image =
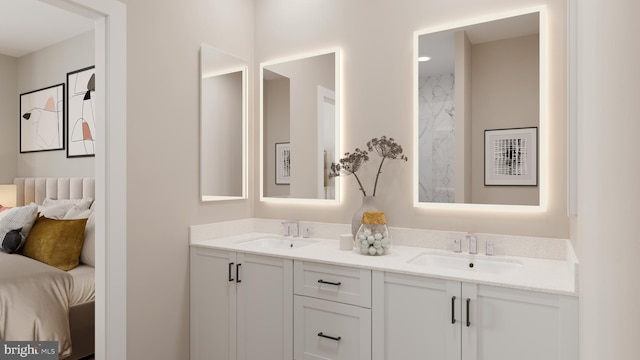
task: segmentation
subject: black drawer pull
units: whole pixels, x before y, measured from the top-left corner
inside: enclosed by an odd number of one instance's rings
[[[321,279],[316,282],[323,284],[327,284],[336,286],[340,286],[341,284],[341,282],[331,282],[325,281]]]
[[[469,298],[467,298],[466,301],[466,326],[469,327],[470,327],[471,323],[469,317],[470,312],[469,307],[470,309],[470,303],[471,299]]]
[[[455,301],[456,297],[454,296],[452,296],[451,301],[451,323],[454,324],[456,323],[455,314]]]
[[[234,264],[235,263],[231,262],[227,265],[229,266],[228,271],[228,281],[231,282],[235,280],[232,277],[232,268]]]
[[[240,277],[239,269],[241,265],[239,262],[236,266],[236,283],[240,283],[241,282]]]
[[[330,336],[326,335],[325,335],[321,332],[320,331],[317,335],[320,337],[326,338],[329,339],[336,341],[340,341],[341,340],[341,336],[335,337]]]

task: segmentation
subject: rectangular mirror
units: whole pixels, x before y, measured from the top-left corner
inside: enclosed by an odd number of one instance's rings
[[[546,165],[545,100],[545,63],[544,8],[463,23],[416,32],[414,38],[414,137],[414,153],[418,154],[414,163],[414,194],[416,206],[435,204],[472,204],[524,206],[533,208],[540,207],[544,201]]]
[[[201,159],[201,201],[209,201],[243,199],[247,197],[247,83],[247,66],[244,61],[207,45],[201,45],[201,86],[200,90],[201,118],[200,161]]]
[[[336,161],[339,153],[340,96],[339,75],[339,52],[336,50],[328,52],[322,52],[262,63],[260,67],[261,105],[261,201],[339,201],[339,180],[328,177],[331,163]]]

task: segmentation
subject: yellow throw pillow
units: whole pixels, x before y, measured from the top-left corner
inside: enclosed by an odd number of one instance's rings
[[[27,238],[23,251],[23,255],[29,257],[60,269],[66,271],[73,269],[79,264],[79,259],[84,239],[84,232],[87,219],[61,220],[39,217],[36,221]]]

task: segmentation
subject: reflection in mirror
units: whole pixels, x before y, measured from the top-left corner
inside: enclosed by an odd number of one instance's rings
[[[490,204],[539,206],[541,190],[545,185],[544,179],[534,172],[544,172],[544,162],[537,163],[535,153],[528,157],[524,147],[513,146],[506,151],[498,150],[485,154],[485,131],[491,130],[544,127],[544,112],[540,94],[546,92],[541,88],[544,57],[540,55],[545,37],[540,36],[542,10],[466,25],[428,31],[416,32],[414,41],[416,60],[414,97],[416,146],[414,150],[417,154],[414,190],[417,207],[425,203]],[[507,169],[509,179],[526,175],[540,180],[529,186],[514,186],[505,181],[498,186],[485,184],[485,166],[501,162]],[[512,168],[531,162],[526,174],[514,173]],[[528,146],[529,151],[539,152],[538,143]],[[544,131],[539,131],[540,144],[544,144]],[[497,166],[487,166],[488,170]]]
[[[202,45],[201,50],[201,169],[201,201],[229,200],[246,198],[246,194],[247,114],[247,67],[245,62],[210,46]]]
[[[333,51],[269,62],[261,65],[261,200],[272,200],[312,199],[325,201],[338,199],[338,182],[335,178],[329,179],[330,164],[335,161],[339,142],[339,55],[337,51]]]

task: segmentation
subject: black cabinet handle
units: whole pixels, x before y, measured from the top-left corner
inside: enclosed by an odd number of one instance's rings
[[[228,271],[228,281],[231,282],[235,280],[232,277],[232,268],[234,264],[235,263],[231,262],[227,265],[229,266]]]
[[[323,284],[327,284],[336,286],[340,286],[341,284],[341,282],[331,282],[325,281],[321,279],[316,282]]]
[[[469,327],[470,327],[471,323],[469,318],[470,310],[470,303],[471,299],[469,298],[467,298],[466,301],[466,326]]]
[[[454,296],[452,296],[451,301],[451,323],[454,324],[456,323],[455,314],[455,301],[456,297]]]
[[[236,266],[236,283],[240,283],[241,282],[240,277],[239,269],[241,265],[239,262]]]
[[[340,341],[341,340],[341,336],[335,337],[330,336],[326,335],[325,335],[321,332],[320,331],[317,335],[317,336],[329,339],[336,341]]]

